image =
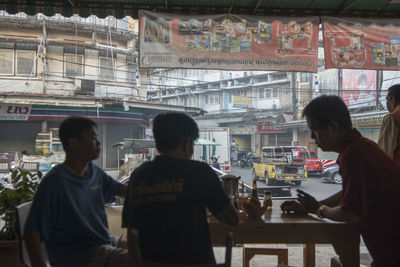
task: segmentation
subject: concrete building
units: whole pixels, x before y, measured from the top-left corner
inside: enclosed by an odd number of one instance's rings
[[[312,73],[294,73],[271,71],[228,71],[206,70],[173,69],[169,70],[155,70],[148,77],[149,84],[148,89],[148,95],[149,101],[167,104],[198,107],[208,112],[202,116],[195,118],[200,127],[230,127],[231,139],[235,141],[240,151],[251,151],[260,153],[261,147],[269,145],[290,145],[293,140],[293,131],[289,130],[276,129],[274,125],[287,121],[291,121],[311,97],[311,87]]]
[[[73,16],[69,18],[57,14],[51,17],[38,14],[32,17],[22,13],[10,15],[0,10],[0,129],[0,151],[25,151],[29,154],[35,154],[35,140],[38,134],[58,127],[60,121],[70,115],[78,115],[90,117],[98,123],[98,132],[103,152],[97,163],[105,168],[117,168],[117,151],[111,145],[126,138],[145,138],[145,130],[152,116],[163,110],[176,110],[188,112],[193,114],[198,113],[201,109],[151,103],[147,103],[147,88],[140,86],[140,77],[136,61],[137,57],[136,43],[137,35],[132,29],[134,22],[129,17],[119,20],[112,17],[100,19],[95,16],[84,18]]]

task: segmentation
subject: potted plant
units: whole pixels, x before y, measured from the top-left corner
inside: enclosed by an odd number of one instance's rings
[[[36,191],[42,176],[42,172],[35,172],[33,173],[16,168],[7,175],[0,179],[0,258],[5,261],[8,257],[13,266],[19,262],[18,226],[17,223],[16,207],[21,204],[33,200]]]

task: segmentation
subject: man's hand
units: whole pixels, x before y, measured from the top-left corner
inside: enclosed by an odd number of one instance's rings
[[[285,213],[291,213],[303,215],[307,214],[308,212],[303,206],[300,202],[296,201],[286,201],[281,204],[281,210]]]
[[[308,212],[315,213],[318,209],[320,206],[320,204],[315,198],[301,190],[298,189],[297,192],[298,196],[298,200],[302,205],[304,209]]]

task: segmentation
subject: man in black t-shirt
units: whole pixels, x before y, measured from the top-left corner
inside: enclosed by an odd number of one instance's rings
[[[237,225],[239,221],[237,212],[224,192],[218,177],[207,164],[192,160],[194,141],[199,137],[197,124],[188,116],[182,113],[161,113],[153,121],[153,131],[157,149],[161,153],[154,161],[144,163],[133,172],[130,179],[123,212],[123,226],[128,228],[128,233],[131,228],[139,229],[139,241],[144,259],[166,263],[187,264],[204,264],[215,263],[210,237],[206,213],[206,207],[222,222],[231,225]]]

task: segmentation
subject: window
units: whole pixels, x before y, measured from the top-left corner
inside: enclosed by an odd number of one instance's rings
[[[274,87],[273,90],[273,96],[274,98],[278,97],[278,87]]]
[[[228,95],[229,99],[229,103],[232,103],[232,94],[233,93],[229,92],[229,97]]]
[[[265,97],[264,92],[264,88],[259,88],[259,98],[261,99]]]
[[[271,89],[270,88],[266,88],[266,98],[271,98]]]
[[[0,50],[0,74],[6,75],[9,74],[13,74],[13,50]]]
[[[312,76],[312,74],[310,73],[301,73],[300,76],[300,82],[304,83],[307,82],[311,82]]]
[[[66,54],[64,55],[65,61],[65,76],[68,77],[72,77],[83,76],[83,55],[73,54]]]
[[[99,79],[103,79],[114,80],[114,67],[112,58],[100,58],[100,66]]]
[[[35,51],[18,51],[17,49],[16,54],[16,74],[23,75],[30,75],[31,73],[35,73]]]
[[[214,96],[214,103],[218,104],[219,102],[219,95],[218,94]]]
[[[127,75],[127,82],[131,84],[136,84],[136,64],[129,64],[128,62],[128,72],[126,73]]]
[[[287,74],[285,73],[275,73],[274,75],[273,73],[272,79],[273,77],[273,81],[280,80],[288,79],[287,78]]]
[[[266,77],[260,77],[256,79],[256,83],[261,83],[268,82],[268,76],[264,76]]]
[[[208,104],[209,102],[208,95],[206,95],[204,96],[205,100],[205,104]]]

